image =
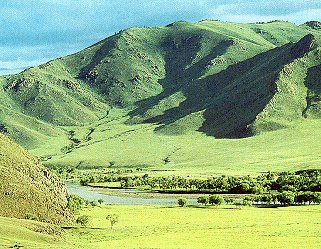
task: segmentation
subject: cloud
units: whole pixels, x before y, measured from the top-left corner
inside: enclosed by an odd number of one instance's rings
[[[229,3],[221,4],[210,10],[209,12],[212,18],[220,19],[225,21],[248,22],[265,21],[276,20],[274,19],[289,21],[297,24],[301,24],[307,21],[312,20],[320,20],[321,16],[320,14],[321,6],[321,2],[312,0],[301,1],[283,0],[277,1],[234,1],[233,3]]]

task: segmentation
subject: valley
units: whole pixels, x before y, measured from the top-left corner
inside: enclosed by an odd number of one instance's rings
[[[134,27],[123,30],[79,52],[29,68],[18,74],[0,76],[0,248],[264,248],[320,248],[319,230],[320,220],[321,110],[321,23],[313,21],[298,25],[284,21],[240,23],[203,20],[196,23],[181,21],[158,27]]]

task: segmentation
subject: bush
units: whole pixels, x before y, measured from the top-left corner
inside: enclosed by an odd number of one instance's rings
[[[197,202],[201,204],[207,205],[209,202],[209,197],[207,196],[201,196],[197,198]]]
[[[224,203],[224,198],[220,195],[210,195],[209,198],[209,204],[214,205],[220,205]]]
[[[32,220],[37,220],[37,218],[34,214],[28,213],[25,215],[25,219]]]
[[[83,216],[79,216],[76,220],[76,223],[81,225],[82,226],[87,226],[90,222],[90,216],[86,215],[81,215]]]
[[[188,200],[185,198],[179,198],[178,201],[178,205],[181,207],[183,207],[187,205],[188,204]]]
[[[77,195],[73,194],[69,194],[71,195],[68,195],[67,200],[68,201],[67,206],[72,212],[74,212],[79,209],[85,204],[85,200],[81,197]]]
[[[90,201],[90,205],[93,207],[97,206],[97,204],[98,206],[97,201],[93,200],[94,201]]]
[[[278,195],[278,199],[282,205],[286,206],[287,205],[292,205],[295,201],[295,194],[293,192],[289,191],[284,191]]]
[[[242,205],[245,206],[251,207],[252,205],[252,201],[250,200],[243,200]]]

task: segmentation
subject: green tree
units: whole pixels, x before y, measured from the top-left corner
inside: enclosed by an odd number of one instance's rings
[[[81,197],[77,195],[73,194],[71,194],[67,196],[67,207],[73,212],[74,212],[79,209],[85,204],[85,200]]]
[[[210,195],[209,198],[209,204],[214,205],[218,205],[216,206],[223,204],[224,202],[224,198],[220,195]]]
[[[293,192],[289,191],[284,191],[278,195],[278,199],[283,206],[284,204],[284,206],[293,204],[295,201],[295,194]]]
[[[98,203],[101,205],[104,201],[103,199],[98,199]]]
[[[112,229],[115,224],[119,221],[119,216],[116,214],[110,214],[105,218],[110,221],[111,229]]]
[[[197,202],[201,204],[207,205],[209,202],[209,197],[207,196],[201,196],[197,198]]]
[[[83,216],[79,216],[76,220],[76,223],[81,225],[82,226],[87,226],[90,222],[90,216],[86,215],[81,215]]]
[[[178,201],[178,205],[181,207],[183,207],[187,205],[188,204],[188,200],[185,198],[179,198]]]

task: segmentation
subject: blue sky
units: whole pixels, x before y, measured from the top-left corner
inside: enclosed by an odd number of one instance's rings
[[[74,0],[0,0],[0,74],[6,74],[20,71],[24,68],[42,63],[54,58],[78,51],[120,30],[133,26],[153,26],[164,25],[179,20],[185,20],[194,22],[204,19],[219,19],[225,21],[247,22],[266,21],[280,19],[300,24],[310,20],[321,20],[321,0],[303,0],[299,1],[293,0],[254,0],[224,0],[220,1],[210,0],[189,1],[183,0]]]

